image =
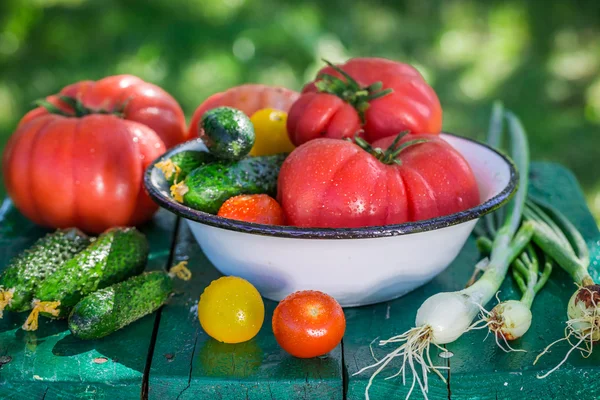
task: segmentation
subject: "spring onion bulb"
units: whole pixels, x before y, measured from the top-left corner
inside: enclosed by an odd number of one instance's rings
[[[594,341],[600,340],[600,285],[596,285],[588,272],[589,262],[589,251],[584,239],[575,227],[559,211],[548,205],[537,201],[528,203],[524,214],[527,220],[534,223],[536,227],[533,240],[542,250],[556,261],[571,276],[578,287],[569,300],[567,311],[568,319],[566,323],[565,337],[550,344],[544,350],[536,359],[534,365],[553,345],[566,340],[570,347],[562,361],[548,372],[542,375],[538,375],[538,378],[545,378],[559,368],[568,358],[573,351],[579,350],[584,357],[588,357],[592,354]]]
[[[538,254],[530,243],[525,250],[512,264],[512,275],[522,295],[521,300],[509,300],[500,302],[490,311],[482,310],[482,319],[473,325],[472,329],[488,328],[494,335],[498,346],[505,352],[514,351],[525,351],[512,348],[508,342],[520,338],[527,332],[531,325],[532,319],[531,307],[535,297],[547,281],[551,273],[553,265],[551,260],[544,260],[544,269],[539,275],[539,261]],[[491,250],[492,244],[488,238],[480,237],[476,242],[482,254],[487,254]]]
[[[530,309],[525,302],[514,300],[508,300],[498,304],[491,310],[489,320],[489,327],[492,332],[496,333],[496,338],[501,337],[506,341],[514,340],[523,336],[531,326],[532,316]],[[515,351],[522,351],[513,349],[506,343],[510,350]]]
[[[407,399],[417,384],[426,399],[428,390],[428,372],[434,372],[445,382],[440,370],[445,368],[433,364],[430,355],[430,344],[446,351],[442,345],[453,342],[470,329],[474,319],[483,308],[493,297],[503,282],[509,266],[521,253],[530,241],[534,230],[534,224],[527,222],[521,224],[522,213],[527,195],[529,164],[529,156],[528,145],[525,133],[516,117],[510,113],[504,111],[504,115],[508,122],[511,140],[511,154],[519,170],[519,188],[514,198],[509,204],[504,222],[495,235],[488,264],[482,276],[470,286],[457,292],[438,293],[427,299],[418,310],[415,321],[415,327],[400,335],[379,342],[380,345],[396,343],[399,347],[374,363],[358,371],[355,375],[374,369],[365,390],[365,398],[369,400],[369,390],[375,377],[398,356],[402,361],[397,373],[385,379],[390,379],[401,375],[403,384],[406,384],[406,373],[409,369],[412,374],[412,382]]]

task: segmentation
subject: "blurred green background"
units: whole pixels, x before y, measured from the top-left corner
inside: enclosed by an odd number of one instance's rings
[[[560,162],[574,171],[584,188],[591,208],[600,221],[600,80],[600,0],[464,1],[460,0],[326,1],[258,0],[0,0],[0,150],[33,100],[57,91],[64,85],[83,79],[97,79],[111,74],[130,73],[162,86],[176,97],[189,117],[197,105],[210,94],[243,82],[260,82],[300,89],[321,65],[323,57],[335,62],[354,56],[380,56],[411,63],[417,67],[437,91],[444,109],[444,129],[480,139],[484,137],[492,100],[500,99],[521,117],[530,136],[533,159]]]

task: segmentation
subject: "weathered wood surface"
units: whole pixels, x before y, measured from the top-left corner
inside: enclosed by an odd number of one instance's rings
[[[6,312],[0,322],[0,355],[3,361],[0,371],[0,399],[130,399],[139,398],[153,329],[155,316],[151,315],[104,339],[92,341],[81,341],[72,337],[64,321],[56,321],[40,318],[40,328],[35,332],[26,332],[20,328],[28,313],[17,314]],[[6,200],[0,217],[0,271],[8,264],[9,259],[19,253],[47,231],[35,226],[24,218]],[[174,215],[166,212],[159,212],[152,222],[141,229],[149,239],[151,250],[147,269],[165,269],[170,252],[175,221]]]
[[[532,310],[534,318],[530,331],[520,340],[513,343],[514,347],[527,350],[527,353],[505,353],[496,346],[492,334],[484,341],[487,332],[482,330],[468,333],[447,347],[454,355],[448,360],[450,368],[447,387],[438,377],[432,375],[429,382],[431,399],[526,399],[530,400],[555,399],[600,398],[600,351],[586,359],[575,351],[560,370],[543,380],[536,378],[560,362],[569,348],[564,343],[557,346],[534,366],[533,361],[546,345],[564,336],[567,302],[576,288],[567,274],[557,267],[547,285],[536,300]],[[357,370],[374,362],[369,350],[369,343],[378,336],[385,338],[399,334],[413,326],[417,308],[430,295],[439,291],[454,291],[462,288],[469,278],[479,257],[472,237],[450,267],[427,285],[398,300],[376,306],[346,310],[348,329],[344,339],[344,359],[349,374],[348,399],[362,399],[370,372],[357,376],[351,376]],[[582,192],[574,176],[560,165],[534,162],[531,175],[530,190],[532,194],[551,203],[564,213],[580,230],[588,242],[592,258],[590,268],[593,277],[597,278],[600,271],[600,236],[597,225],[588,209]],[[398,378],[385,382],[384,378],[395,373],[397,369],[391,368],[382,373],[370,390],[371,400],[403,398],[409,386],[403,386]],[[518,292],[509,278],[504,284],[499,295],[501,299],[518,298]],[[375,348],[376,357],[395,349],[391,344],[382,349]],[[437,356],[441,351],[432,350],[433,361],[443,366],[445,360]],[[417,388],[412,398],[422,398]],[[493,307],[495,300],[488,307]]]
[[[308,359],[298,359],[289,355],[278,346],[272,332],[271,323],[272,314],[276,304],[271,301],[265,300],[266,312],[265,321],[258,335],[246,343],[231,345],[220,343],[211,338],[201,329],[197,316],[197,304],[201,293],[211,281],[221,276],[205,257],[185,224],[181,224],[175,250],[174,262],[187,259],[193,275],[192,281],[180,283],[181,294],[176,296],[163,308],[149,378],[149,399],[308,399],[343,399],[343,387],[341,345],[324,358]]]
[[[555,399],[600,398],[600,353],[597,348],[594,355],[586,359],[574,351],[567,362],[557,372],[544,379],[538,379],[537,375],[547,372],[561,361],[568,350],[567,343],[558,344],[534,366],[533,362],[537,355],[550,343],[564,336],[567,304],[576,287],[569,276],[557,267],[548,283],[536,299],[532,307],[533,321],[529,332],[520,340],[514,343],[514,348],[526,349],[526,353],[505,353],[498,349],[491,336],[484,343],[485,331],[473,332],[447,347],[456,355],[451,358],[451,383],[452,399],[529,399],[534,400]],[[591,259],[590,270],[596,280],[600,271],[600,235],[597,225],[588,209],[582,192],[574,176],[567,170],[555,164],[541,164],[532,170],[530,193],[550,202],[568,217],[584,235],[590,248]],[[518,297],[516,287],[507,279],[500,294],[501,299]],[[457,279],[465,281],[467,269],[457,268]]]
[[[307,360],[295,359],[281,350],[273,337],[270,322],[275,303],[266,300],[267,313],[264,326],[257,337],[247,343],[235,345],[221,344],[209,338],[202,330],[197,320],[196,305],[202,290],[220,274],[210,265],[184,223],[180,223],[175,236],[175,217],[162,213],[144,229],[153,245],[149,269],[164,268],[186,258],[194,275],[192,282],[177,282],[177,293],[159,313],[148,317],[103,340],[83,342],[71,338],[64,322],[42,320],[39,332],[28,333],[19,329],[26,315],[6,313],[0,324],[0,360],[4,363],[0,367],[0,399],[136,399],[142,392],[151,399],[362,399],[371,372],[353,376],[356,371],[375,362],[368,347],[375,337],[386,338],[403,332],[413,325],[417,308],[427,297],[439,291],[461,289],[479,258],[472,237],[452,265],[429,284],[397,300],[369,307],[346,309],[347,330],[343,343],[326,358]],[[549,370],[561,360],[568,347],[560,344],[534,367],[532,361],[543,347],[563,335],[567,301],[575,287],[567,276],[557,268],[546,288],[534,303],[534,320],[530,332],[514,345],[529,352],[505,354],[497,348],[491,336],[484,342],[485,332],[472,332],[447,347],[454,355],[448,360],[437,357],[441,351],[432,349],[432,358],[437,364],[451,366],[448,384],[432,374],[429,381],[429,399],[560,399],[600,397],[600,354],[585,359],[575,352],[559,371],[544,380],[536,379],[537,374]],[[584,234],[591,248],[593,277],[598,278],[600,258],[600,233],[587,208],[580,188],[571,173],[557,164],[534,164],[531,182],[532,193],[554,204],[570,218]],[[30,223],[5,202],[0,210],[0,271],[17,254],[46,232]],[[399,379],[383,380],[397,370],[392,368],[383,372],[375,381],[370,393],[373,400],[402,398],[407,394],[412,377],[408,374],[406,387]],[[499,295],[503,299],[514,298],[518,293],[508,280]],[[394,348],[391,344],[383,348],[374,345],[375,356],[380,357]],[[422,398],[417,387],[412,398]]]

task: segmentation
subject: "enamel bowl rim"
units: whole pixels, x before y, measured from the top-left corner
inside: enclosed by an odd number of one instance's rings
[[[182,143],[172,148],[152,162],[147,168],[144,175],[144,185],[150,196],[158,205],[177,215],[192,221],[228,230],[251,234],[284,238],[313,239],[358,239],[399,236],[430,231],[463,223],[478,218],[499,208],[508,202],[517,189],[518,173],[513,162],[510,158],[486,144],[475,140],[450,133],[442,132],[442,134],[469,141],[487,149],[502,158],[509,168],[510,174],[508,183],[499,193],[488,200],[474,207],[455,213],[430,219],[391,225],[354,228],[310,228],[287,226],[279,226],[260,224],[228,219],[193,209],[177,202],[165,194],[152,183],[152,173],[157,163],[169,158],[183,149],[192,146],[196,143],[202,143],[202,139],[196,139]]]

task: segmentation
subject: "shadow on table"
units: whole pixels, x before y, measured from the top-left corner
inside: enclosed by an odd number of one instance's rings
[[[59,321],[51,321],[54,323],[43,324],[37,331],[33,332],[22,330],[21,326],[27,317],[27,313],[19,313],[10,316],[7,321],[2,321],[0,328],[0,355],[16,358],[23,354],[30,354],[36,351],[42,345],[48,341],[51,346],[55,338],[52,337],[60,334],[66,330],[66,323]]]
[[[263,362],[264,354],[256,339],[241,343],[235,344],[228,344],[219,342],[210,338],[202,344],[198,355],[200,362],[197,366],[201,367],[194,370],[194,376],[207,377],[215,377],[227,379],[235,379],[248,378],[254,376],[258,371]]]
[[[95,350],[100,356],[104,356],[108,359],[140,372],[144,371],[152,331],[154,324],[154,315],[150,315],[104,338],[96,340],[82,340],[75,337],[69,333],[57,342],[53,347],[52,352],[54,356],[63,357],[72,357]]]
[[[28,312],[16,313],[5,311],[3,317],[0,321],[0,333],[14,330],[22,326],[28,315]]]

